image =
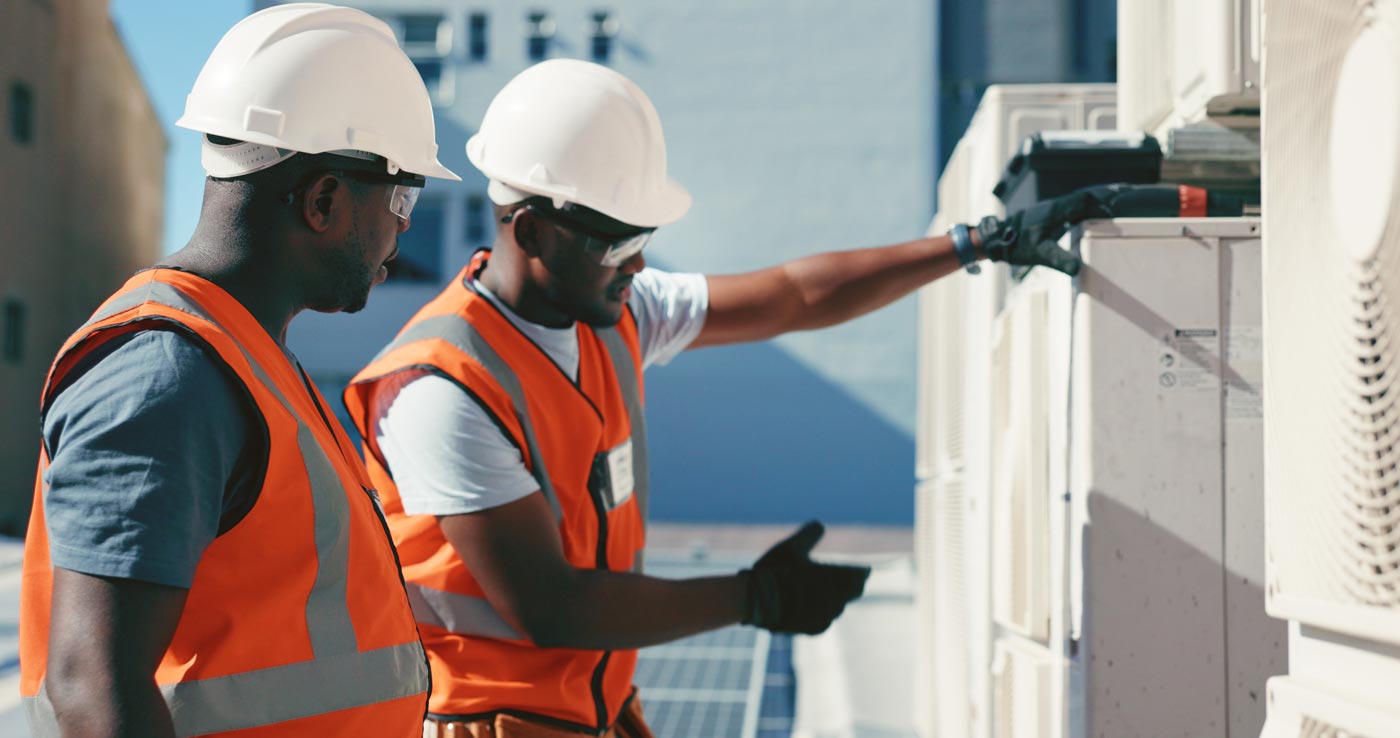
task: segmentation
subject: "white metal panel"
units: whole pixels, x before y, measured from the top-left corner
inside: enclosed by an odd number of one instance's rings
[[[1397,687],[1400,683],[1400,646],[1375,642],[1294,622],[1288,624],[1288,673],[1290,677],[1304,683],[1323,685],[1328,691],[1359,703],[1388,704],[1400,708]]]
[[[992,517],[993,609],[995,620],[1019,634],[1045,643],[1049,637],[1050,618],[1049,605],[1050,568],[1049,551],[1048,425],[1047,296],[1043,291],[1031,291],[1012,298],[997,321],[994,363]]]
[[[1168,1],[1118,0],[1118,29],[1118,122],[1124,131],[1152,131],[1158,123],[1169,116],[1174,106],[1174,100],[1169,69],[1173,64],[1171,27],[1173,18],[1172,5]]]
[[[915,487],[915,531],[914,544],[915,592],[914,718],[913,724],[920,738],[934,738],[938,703],[935,681],[938,653],[935,644],[936,579],[935,574],[939,552],[936,528],[937,502],[934,482],[923,481]]]
[[[1060,705],[1054,690],[1056,669],[1064,669],[1059,658],[1042,646],[1021,641],[1013,636],[997,640],[992,668],[994,685],[995,719],[994,737],[999,738],[1056,738],[1060,735],[1056,720]]]
[[[1124,130],[1160,133],[1165,129],[1202,120],[1209,114],[1226,114],[1238,110],[1257,110],[1259,101],[1260,45],[1260,0],[1120,0],[1118,5],[1119,51],[1119,124]]]
[[[967,550],[968,542],[966,498],[962,478],[954,476],[934,482],[933,533],[936,549],[933,577],[934,650],[936,665],[933,682],[938,704],[934,734],[940,738],[964,738],[972,734],[975,699],[969,684],[977,649],[972,635],[973,627],[969,621],[968,572]]]
[[[1223,385],[1224,433],[1225,577],[1227,696],[1231,735],[1252,736],[1267,714],[1264,687],[1268,678],[1282,672],[1286,665],[1287,635],[1284,625],[1271,619],[1265,610],[1263,418],[1262,242],[1254,238],[1222,240],[1221,247],[1222,331],[1220,348],[1230,370]]]

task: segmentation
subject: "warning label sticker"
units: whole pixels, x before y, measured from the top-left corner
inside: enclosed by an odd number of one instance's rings
[[[1161,388],[1174,391],[1215,391],[1219,386],[1218,369],[1219,363],[1219,332],[1215,329],[1176,329],[1163,337],[1161,350],[1158,359],[1159,366],[1158,381]]]
[[[1164,391],[1219,391],[1223,387],[1225,412],[1227,421],[1257,421],[1263,417],[1262,392],[1262,329],[1257,326],[1231,326],[1222,333],[1214,328],[1191,328],[1175,329],[1163,336],[1157,361],[1157,384]],[[1225,360],[1222,365],[1222,346]]]
[[[1263,386],[1262,358],[1263,340],[1261,327],[1255,326],[1233,326],[1226,330],[1224,338],[1226,358],[1225,377],[1225,403],[1226,419],[1233,421],[1258,420],[1263,418],[1262,392]]]

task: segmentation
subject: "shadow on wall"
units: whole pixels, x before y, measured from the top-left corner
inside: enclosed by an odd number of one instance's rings
[[[1265,721],[1265,681],[1287,670],[1287,625],[1266,615],[1262,572],[1239,571],[1218,552],[1203,552],[1154,519],[1151,510],[1138,511],[1104,493],[1093,490],[1088,499],[1089,522],[1083,533],[1084,597],[1096,605],[1085,605],[1080,661],[1094,664],[1086,672],[1086,733],[1097,735],[1131,735],[1144,725],[1152,725],[1155,735],[1258,735]],[[1225,550],[1246,545],[1263,549],[1262,527],[1253,526],[1254,540],[1229,542]],[[1237,526],[1225,520],[1225,536],[1230,537]]]
[[[651,454],[651,518],[657,521],[783,523],[817,518],[826,523],[912,524],[914,440],[835,384],[818,375],[771,342],[687,351],[667,366],[651,368],[646,377],[647,415]]]

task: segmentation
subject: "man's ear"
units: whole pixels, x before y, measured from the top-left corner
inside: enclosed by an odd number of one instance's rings
[[[534,258],[540,257],[542,253],[542,245],[539,237],[542,233],[541,224],[529,208],[522,208],[511,213],[507,227],[511,229],[511,235],[518,247],[527,255]]]
[[[308,226],[316,233],[324,233],[332,227],[334,219],[345,206],[343,195],[347,189],[345,183],[333,173],[325,173],[313,180],[304,191],[301,202],[302,215]]]

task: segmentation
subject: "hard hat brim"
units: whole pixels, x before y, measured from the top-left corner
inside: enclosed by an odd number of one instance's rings
[[[504,177],[490,167],[483,168],[483,143],[478,133],[467,140],[466,151],[469,161],[493,182],[487,192],[497,204],[505,205],[524,199],[520,196],[547,196],[563,202],[570,202],[590,208],[629,225],[646,228],[654,228],[671,224],[681,219],[691,207],[693,199],[689,192],[675,180],[667,177],[661,188],[645,201],[629,204],[590,201],[579,197],[577,188],[523,182],[511,177]]]

